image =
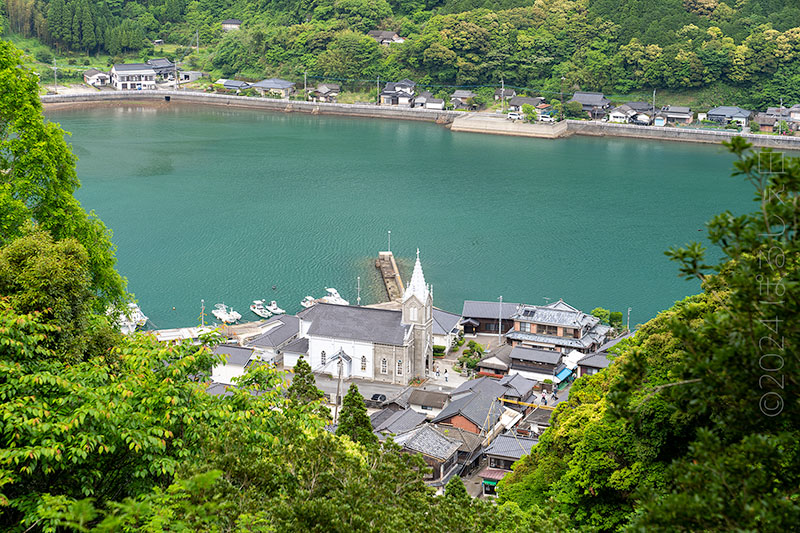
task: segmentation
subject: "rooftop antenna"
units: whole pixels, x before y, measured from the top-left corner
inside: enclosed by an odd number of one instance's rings
[[[360,296],[360,276],[358,276],[357,279],[357,306],[360,306],[361,297]]]

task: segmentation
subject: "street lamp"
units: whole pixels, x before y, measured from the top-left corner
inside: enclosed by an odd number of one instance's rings
[[[388,230],[388,251],[391,252],[391,230]]]

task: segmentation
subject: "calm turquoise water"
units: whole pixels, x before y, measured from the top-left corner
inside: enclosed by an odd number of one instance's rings
[[[48,116],[73,134],[70,140],[79,159],[78,170],[83,185],[77,195],[86,208],[95,210],[114,232],[119,268],[146,313],[159,328],[198,324],[201,298],[209,308],[222,300],[240,311],[246,319],[257,319],[246,308],[254,298],[274,299],[291,313],[300,310],[299,301],[307,294],[322,296],[326,286],[333,286],[355,304],[357,275],[362,278],[362,304],[375,302],[384,294],[374,267],[374,257],[387,246],[387,229],[392,231],[391,246],[407,275],[416,247],[420,248],[426,280],[434,285],[434,304],[459,313],[465,298],[544,304],[546,298],[560,298],[587,311],[600,306],[622,311],[632,306],[631,323],[640,323],[700,288],[677,277],[677,266],[666,259],[663,250],[704,236],[699,230],[712,215],[728,208],[737,213],[750,210],[751,192],[746,184],[729,177],[732,157],[717,146],[579,137],[556,141],[455,133],[434,124],[172,106],[158,109],[135,107],[50,112]]]

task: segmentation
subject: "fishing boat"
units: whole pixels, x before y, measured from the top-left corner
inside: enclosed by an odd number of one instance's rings
[[[343,299],[335,288],[325,288],[327,295],[319,300],[320,302],[339,305],[349,305],[349,301]]]
[[[230,307],[226,306],[223,302],[219,304],[216,304],[215,309],[211,312],[217,319],[226,324],[235,322],[241,319],[241,315]]]
[[[285,310],[280,308],[279,308],[275,300],[274,300],[270,302],[270,303],[266,308],[269,312],[275,315],[284,314],[285,314]],[[263,304],[263,299],[262,302]]]
[[[305,308],[308,308],[315,304],[316,300],[311,296],[306,296],[299,304]]]
[[[148,321],[148,317],[144,314],[136,303],[128,303],[126,311],[117,311],[111,307],[106,313],[110,316],[117,315],[116,322],[121,332],[125,335],[131,334],[139,327],[144,327]]]
[[[263,318],[268,318],[272,316],[272,312],[264,305],[266,300],[254,300],[250,306],[250,310],[255,314]]]

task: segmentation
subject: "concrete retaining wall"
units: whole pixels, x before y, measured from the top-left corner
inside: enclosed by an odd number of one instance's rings
[[[452,122],[451,131],[484,133],[554,139],[566,135],[568,127],[567,122],[553,123],[527,123],[520,121],[511,121],[502,116],[496,116],[484,114],[470,113],[457,118]]]
[[[756,134],[731,132],[669,127],[640,126],[629,124],[618,124],[594,121],[567,120],[568,134],[599,136],[632,137],[659,140],[711,143],[718,144],[735,136],[742,136],[749,142],[758,147],[767,147],[800,150],[800,137],[761,135]]]
[[[320,103],[216,94],[191,91],[146,90],[134,91],[104,91],[93,93],[57,95],[42,95],[41,100],[44,105],[108,102],[154,102],[165,103],[168,97],[170,102],[189,103],[220,106],[259,109],[282,112],[299,112],[328,115],[340,115],[427,121],[443,124],[449,123],[463,113],[450,111],[355,104]]]

